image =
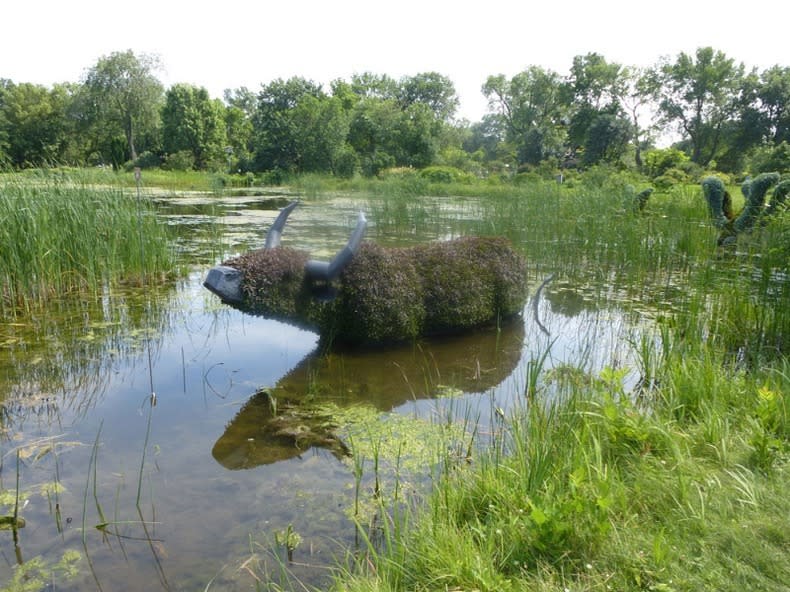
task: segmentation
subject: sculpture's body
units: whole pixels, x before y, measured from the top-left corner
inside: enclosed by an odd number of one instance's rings
[[[246,253],[211,270],[204,284],[228,303],[248,312],[278,319],[318,331],[325,342],[351,344],[398,342],[426,335],[456,332],[491,324],[521,312],[527,297],[526,264],[505,239],[472,237],[408,248],[386,249],[374,244],[361,242],[366,222],[362,214],[349,244],[329,263],[310,260],[305,252],[279,245],[279,237],[288,215],[296,204],[291,204],[281,214],[270,230],[265,248]]]

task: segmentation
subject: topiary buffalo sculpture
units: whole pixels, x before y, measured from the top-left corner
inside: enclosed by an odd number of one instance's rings
[[[229,260],[209,271],[204,285],[227,303],[243,311],[276,319],[318,332],[324,343],[354,345],[407,341],[423,336],[452,333],[489,325],[521,313],[527,298],[527,264],[506,239],[493,237],[470,237],[406,248],[385,248],[362,240],[368,223],[362,213],[346,246],[329,262],[311,260],[306,252],[280,245],[280,239],[288,216],[299,203],[293,202],[282,210],[267,234],[265,246]]]

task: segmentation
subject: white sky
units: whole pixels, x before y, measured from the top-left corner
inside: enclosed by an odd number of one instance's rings
[[[245,86],[254,91],[274,79],[300,76],[328,86],[329,81],[367,71],[398,78],[434,70],[452,79],[462,102],[458,115],[476,122],[486,111],[480,88],[488,76],[501,73],[510,77],[534,64],[567,74],[575,55],[598,52],[611,62],[643,66],[655,64],[662,55],[674,58],[681,50],[691,54],[699,47],[710,45],[747,66],[762,70],[775,64],[790,65],[790,47],[786,34],[790,5],[786,0],[753,0],[745,4],[705,0],[576,0],[532,2],[525,0],[450,1],[446,0],[280,0],[240,0],[224,2],[169,0],[137,0],[128,4],[103,0],[6,0],[0,12],[0,78],[49,85],[59,82],[78,82],[100,57],[122,50],[159,55],[165,69],[156,75],[166,86],[182,82],[207,88],[212,97],[221,98],[224,89]]]

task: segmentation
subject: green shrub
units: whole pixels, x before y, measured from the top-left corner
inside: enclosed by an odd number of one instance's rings
[[[777,145],[771,146],[763,146],[756,149],[751,153],[747,159],[747,168],[754,174],[776,171],[790,171],[790,143],[783,141]]]
[[[455,183],[469,183],[473,181],[473,177],[469,174],[457,168],[449,166],[430,166],[421,170],[418,175],[432,183],[442,183],[446,184]]]
[[[690,162],[690,157],[683,152],[674,148],[666,148],[662,149],[655,149],[646,151],[643,156],[645,172],[649,177],[654,178],[665,175],[668,170],[673,169],[681,169],[682,165]]]
[[[158,167],[162,164],[162,160],[159,155],[149,151],[146,151],[139,155],[137,159],[132,163],[134,167],[138,167],[142,169],[150,169]]]
[[[340,178],[351,179],[360,171],[360,161],[356,152],[351,148],[347,146],[339,153],[334,166],[334,174]]]
[[[685,172],[678,168],[670,168],[661,175],[653,179],[653,182],[659,191],[667,191],[678,185],[690,184],[692,181],[690,177]]]
[[[162,164],[162,168],[166,170],[177,171],[187,171],[195,169],[195,156],[189,151],[183,150],[172,154],[168,154],[165,158]]]

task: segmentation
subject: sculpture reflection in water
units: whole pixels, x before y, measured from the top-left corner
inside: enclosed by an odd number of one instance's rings
[[[344,409],[360,404],[370,405],[381,411],[389,411],[410,400],[428,398],[448,389],[469,393],[485,392],[503,382],[515,369],[521,357],[525,333],[523,318],[517,317],[498,329],[487,329],[455,336],[422,341],[415,345],[314,354],[306,358],[272,388],[259,391],[248,400],[213,447],[212,454],[221,465],[231,470],[246,469],[296,457],[313,447],[320,447],[340,458],[348,453],[337,415],[326,408],[327,402]]]

